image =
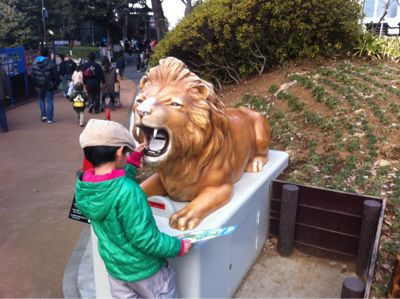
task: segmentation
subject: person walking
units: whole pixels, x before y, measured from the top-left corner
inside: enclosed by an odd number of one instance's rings
[[[77,66],[77,65],[69,54],[65,56],[65,75],[67,82],[67,87],[68,85],[67,92],[67,97],[69,98],[73,90],[72,76]]]
[[[77,82],[74,87],[74,92],[72,96],[71,94],[71,100],[73,103],[73,108],[74,110],[77,114],[77,119],[80,126],[83,127],[84,125],[84,116],[85,104],[87,101],[87,97],[88,97],[85,91],[84,92],[84,87],[83,83],[79,82]]]
[[[69,87],[67,78],[66,73],[66,68],[67,62],[66,64],[65,56],[62,54],[60,54],[58,55],[61,61],[58,67],[60,79],[62,84],[63,94],[64,97],[67,97],[68,89]]]
[[[57,90],[58,86],[60,83],[60,76],[57,70],[56,64],[52,61],[48,59],[49,52],[47,47],[43,47],[40,52],[41,55],[37,57],[34,61],[32,65],[31,72],[34,86],[38,92],[39,101],[39,105],[41,113],[41,121],[50,124],[54,123],[54,91]],[[47,100],[47,107],[46,104],[46,98]]]
[[[102,96],[101,101],[101,111],[103,112],[106,106],[105,101],[108,96],[110,100],[109,104],[109,108],[112,110],[115,110],[115,84],[117,81],[117,74],[115,69],[111,64],[108,58],[109,57],[103,56],[102,61],[102,66],[104,74],[104,78],[105,82],[102,84],[101,89]]]
[[[88,62],[83,65],[83,80],[87,90],[89,97],[89,113],[93,112],[98,113],[100,112],[100,84],[105,83],[103,70],[99,64],[95,62],[95,55],[92,51],[88,55]]]
[[[6,110],[5,103],[6,98],[10,96],[10,88],[7,74],[4,69],[0,67],[0,122],[1,132],[4,133],[9,131],[8,126],[6,114]]]
[[[117,66],[118,71],[120,79],[123,80],[124,76],[124,72],[126,65],[125,56],[124,58],[124,54],[122,51],[122,55],[118,58],[116,66]]]
[[[80,63],[76,68],[72,76],[72,82],[74,85],[79,82],[83,84],[83,67]]]
[[[141,70],[141,56],[143,49],[143,44],[139,41],[141,40],[135,40],[133,46],[133,51],[135,59],[136,64],[137,72],[140,72]]]

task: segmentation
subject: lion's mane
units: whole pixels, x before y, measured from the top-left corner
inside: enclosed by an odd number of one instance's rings
[[[196,74],[192,73],[182,61],[172,57],[162,59],[157,67],[151,68],[145,77],[145,82],[141,89],[146,88],[147,84],[156,84],[160,86],[168,86],[168,84],[173,84],[177,85],[187,92],[191,107],[189,114],[190,123],[181,124],[187,126],[186,136],[173,136],[178,139],[181,146],[179,154],[181,158],[185,159],[186,166],[184,172],[191,175],[193,179],[201,174],[209,163],[220,149],[228,132],[228,120],[225,111],[224,103],[217,97],[213,85],[199,78]],[[169,168],[175,167],[167,162],[163,167],[163,172],[168,174]],[[200,91],[205,88],[208,90],[206,99],[204,99],[204,93]]]

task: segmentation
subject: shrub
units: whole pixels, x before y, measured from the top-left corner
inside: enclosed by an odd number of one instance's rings
[[[74,46],[72,49],[72,55],[74,59],[87,59],[89,52],[92,52],[96,54],[96,58],[99,59],[100,59],[100,53],[98,48],[97,47],[83,46]]]
[[[296,58],[309,58],[347,52],[352,49],[361,31],[359,20],[361,16],[361,9],[357,0],[295,0],[291,1],[273,0],[214,0],[206,1],[195,9],[193,13],[183,19],[158,45],[152,57],[151,65],[157,64],[159,59],[169,56],[174,56],[182,60],[195,72],[206,79],[218,84],[234,82],[239,83],[242,78],[257,74],[261,74],[264,70],[284,61]]]
[[[379,60],[384,58],[396,62],[400,62],[400,38],[398,37],[385,36],[379,37],[367,31],[366,31],[363,36],[359,37],[356,45],[354,54],[357,56],[366,56],[372,59],[377,59]]]

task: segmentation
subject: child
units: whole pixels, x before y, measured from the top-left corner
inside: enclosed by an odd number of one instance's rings
[[[75,90],[74,89],[75,84],[80,83],[84,84],[83,83],[83,75],[82,66],[80,63],[76,68],[72,75],[70,85],[68,92],[68,96],[71,100],[72,102],[72,94],[73,94]]]
[[[72,81],[74,85],[79,82],[82,83],[83,83],[83,73],[82,64],[79,64],[76,68],[73,74],[72,75]]]
[[[83,83],[79,82],[75,84],[74,88],[75,92],[74,93],[71,97],[73,104],[73,109],[77,112],[79,125],[82,127],[84,126],[84,118],[85,102],[87,102],[88,98],[87,94],[84,91],[84,87]]]
[[[84,151],[86,159],[93,164],[94,168],[80,174],[76,184],[76,202],[79,209],[91,222],[93,229],[97,235],[99,252],[105,264],[109,277],[112,298],[136,298],[140,297],[155,298],[164,297],[168,298],[176,297],[176,291],[173,271],[165,259],[187,254],[191,246],[190,241],[176,238],[160,232],[157,227],[144,192],[134,180],[136,169],[140,164],[144,145],[139,145],[136,153],[133,137],[126,128],[116,122],[103,120],[91,119],[87,124],[80,137],[80,144]],[[132,151],[131,155],[127,158],[127,151]]]

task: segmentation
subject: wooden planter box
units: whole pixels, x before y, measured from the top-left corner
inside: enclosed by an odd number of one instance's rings
[[[371,244],[372,249],[368,259],[367,275],[361,277],[366,284],[366,289],[363,297],[368,298],[376,261],[377,254],[386,201],[380,198],[305,186],[279,181],[274,181],[272,187],[270,221],[270,234],[273,236],[279,236],[279,229],[282,187],[285,184],[297,185],[299,189],[298,198],[298,203],[295,228],[294,243],[295,248],[306,253],[320,257],[325,257],[338,260],[350,260],[356,262],[358,258],[360,237],[363,218],[363,204],[365,200],[373,200],[380,203],[381,207],[376,227],[374,229],[376,233],[372,239]]]

